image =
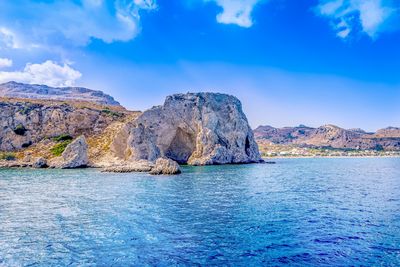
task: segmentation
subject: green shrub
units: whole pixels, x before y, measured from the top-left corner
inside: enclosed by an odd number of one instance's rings
[[[23,136],[26,133],[27,129],[21,124],[19,124],[19,126],[18,124],[14,130],[14,132],[15,134]]]
[[[71,140],[65,140],[67,141],[62,141],[62,142],[55,145],[50,149],[51,153],[55,156],[61,156],[63,152],[64,152],[66,148],[71,142]]]
[[[18,112],[22,115],[26,115],[29,114],[30,110],[31,110],[30,107],[24,107],[23,109]]]
[[[54,141],[59,142],[64,141],[73,140],[73,137],[67,134],[61,134],[61,135],[54,137],[53,138]]]
[[[10,152],[3,152],[5,153],[0,153],[0,160],[4,160],[11,161],[15,160],[16,158],[15,154]]]
[[[108,108],[106,108],[101,111],[101,112],[106,114],[110,116],[117,117],[121,117],[122,115],[122,114],[111,110]]]

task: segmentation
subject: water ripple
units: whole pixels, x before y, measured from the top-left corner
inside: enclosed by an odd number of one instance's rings
[[[0,170],[0,266],[11,266],[78,266],[176,265],[191,266],[218,265],[229,266],[400,266],[400,159],[372,159],[283,159],[272,165],[263,165],[184,167],[184,174],[178,176],[155,177],[144,174],[108,174],[93,170]]]

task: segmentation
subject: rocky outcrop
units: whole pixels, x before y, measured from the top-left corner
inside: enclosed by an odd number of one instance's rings
[[[28,101],[20,100],[0,99],[0,151],[13,151],[29,147],[46,138],[50,138],[65,134],[76,137],[82,134],[90,136],[102,133],[105,128],[113,122],[121,119],[127,113],[122,108],[114,110],[103,106],[92,106],[88,103],[83,103],[79,104],[51,101]]]
[[[62,159],[63,159],[62,163],[58,166],[57,167],[66,169],[67,168],[74,168],[85,167],[87,166],[89,162],[88,157],[88,148],[85,137],[84,136],[80,136],[66,147],[65,151],[62,154]]]
[[[40,99],[64,101],[87,101],[102,105],[108,105],[119,106],[120,104],[112,97],[102,92],[80,87],[51,87],[44,85],[26,84],[14,82],[8,82],[6,83],[0,84],[0,97],[17,98],[36,99]]]
[[[33,162],[32,167],[35,168],[46,168],[48,167],[47,162],[47,160],[41,157],[39,158],[38,158]]]
[[[138,160],[140,161],[132,162],[120,162],[103,168],[102,172],[110,172],[121,173],[140,172],[150,172],[154,166],[155,165],[151,162],[144,160]]]
[[[325,125],[317,128],[313,128],[304,126],[294,127],[275,128],[270,126],[261,126],[254,130],[254,133],[258,141],[269,141],[274,144],[293,145],[316,147],[328,147],[340,149],[360,149],[383,150],[400,150],[400,128],[390,127],[379,130],[375,133],[368,133],[361,129],[344,129],[334,125]]]
[[[150,174],[155,175],[172,175],[179,174],[182,172],[178,163],[170,159],[166,158],[158,158],[155,163],[155,166],[151,169]]]
[[[142,160],[155,161],[160,158],[168,158],[182,164],[201,165],[213,164],[246,163],[260,162],[261,160],[257,145],[253,137],[253,133],[243,112],[240,101],[235,97],[223,94],[211,93],[189,93],[168,96],[163,106],[158,106],[146,111],[135,120],[127,124],[117,135],[111,147],[115,154],[122,159],[133,161]]]
[[[54,168],[66,169],[79,168],[87,167],[89,163],[88,154],[88,147],[85,136],[80,136],[69,144],[66,147],[61,156],[53,158],[49,161],[49,167]]]

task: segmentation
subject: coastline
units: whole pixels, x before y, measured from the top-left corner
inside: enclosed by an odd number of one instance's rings
[[[387,156],[292,156],[288,156],[266,157],[261,157],[265,160],[282,159],[309,159],[316,158],[314,159],[331,158],[400,158],[400,155],[389,155]]]

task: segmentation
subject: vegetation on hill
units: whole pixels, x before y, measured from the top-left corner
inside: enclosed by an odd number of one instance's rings
[[[72,141],[70,140],[67,140],[63,141],[54,145],[50,150],[53,155],[56,156],[61,156],[63,152],[64,152],[66,148]]]

